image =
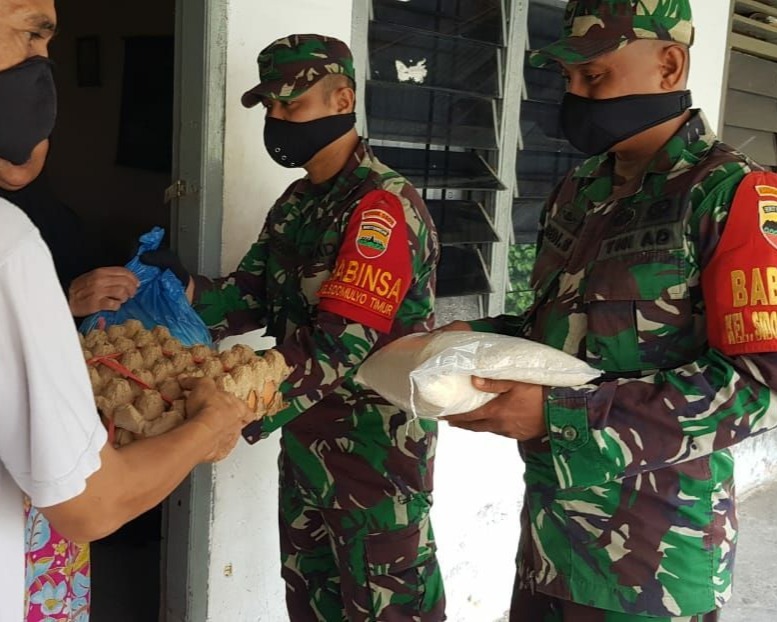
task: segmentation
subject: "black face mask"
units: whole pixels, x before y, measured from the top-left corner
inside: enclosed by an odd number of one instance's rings
[[[34,147],[50,136],[55,124],[57,101],[51,61],[43,57],[34,57],[0,72],[0,159],[6,160],[15,165],[25,164],[30,158]]]
[[[637,95],[598,100],[580,97],[570,93],[566,94],[562,102],[561,113],[562,130],[569,141],[575,148],[588,155],[595,155],[607,152],[615,145],[644,131],[681,115],[691,106],[691,91],[682,91],[663,94]]]
[[[329,116],[307,122],[292,122],[269,117],[265,119],[264,136],[265,146],[272,159],[282,166],[289,168],[301,167],[311,160],[320,150],[344,135],[354,127],[356,118],[354,113]]]

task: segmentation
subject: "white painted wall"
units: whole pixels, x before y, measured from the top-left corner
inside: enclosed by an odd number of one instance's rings
[[[450,622],[488,622],[500,619],[509,608],[515,569],[515,561],[519,532],[519,514],[523,492],[523,465],[514,441],[493,435],[468,432],[441,424],[435,475],[435,501],[432,513],[438,544],[438,554],[444,577],[447,600],[447,614]]]
[[[260,50],[276,39],[289,34],[313,32],[334,36],[346,42],[350,42],[352,6],[351,0],[281,0],[277,1],[229,0],[228,33],[225,166],[225,188],[222,265],[224,270],[232,271],[258,234],[268,210],[273,202],[291,182],[303,175],[305,171],[284,169],[273,162],[263,148],[263,108],[244,109],[240,102],[241,94],[259,82],[256,59]]]
[[[735,459],[735,479],[737,491],[740,499],[746,496],[761,486],[777,480],[777,431],[771,431],[765,434],[747,440],[734,447],[733,452]]]
[[[695,106],[703,109],[713,129],[719,130],[723,92],[723,86],[725,79],[727,48],[726,43],[728,35],[731,0],[691,0],[695,27],[695,41],[691,49],[691,70],[689,78],[689,87],[692,92]]]
[[[263,108],[245,109],[240,103],[241,94],[258,82],[257,56],[260,50],[275,39],[294,33],[316,32],[331,35],[348,42],[351,30],[351,0],[303,0],[283,1],[229,0],[228,27],[225,160],[222,265],[223,273],[232,271],[258,235],[270,206],[289,184],[304,173],[279,167],[266,154],[263,145]],[[230,458],[215,467],[214,499],[208,608],[208,622],[256,621],[282,622],[287,620],[279,563],[277,519],[277,462],[279,433],[251,447],[242,442]]]

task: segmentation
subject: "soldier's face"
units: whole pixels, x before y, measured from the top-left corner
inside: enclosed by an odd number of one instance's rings
[[[54,34],[56,27],[56,16],[53,0],[0,0],[0,71],[13,67],[32,57],[39,56],[48,57],[48,45]],[[41,172],[48,152],[48,139],[35,146],[29,161],[21,165],[15,165],[0,157],[0,187],[7,190],[18,190],[33,181]],[[0,118],[0,129],[3,122]]]
[[[328,94],[323,80],[317,83],[300,96],[290,101],[283,101],[266,99],[263,103],[267,111],[267,116],[278,119],[293,122],[306,122],[351,111],[346,110],[347,106],[337,94],[332,95]]]
[[[640,94],[656,94],[673,90],[666,79],[667,70],[666,55],[667,44],[655,41],[640,40],[632,43],[619,50],[601,56],[588,63],[580,64],[562,64],[562,73],[566,79],[568,92],[578,96],[593,99],[605,99]]]

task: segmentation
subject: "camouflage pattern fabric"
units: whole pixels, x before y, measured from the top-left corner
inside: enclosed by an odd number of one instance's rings
[[[339,74],[356,81],[352,55],[347,45],[338,39],[315,34],[295,34],[276,40],[260,52],[257,62],[259,70],[260,84],[245,93],[242,98],[243,105],[250,108],[256,105],[264,98],[287,101],[297,98],[324,77],[328,75]]]
[[[706,613],[722,606],[730,597],[737,531],[731,445],[777,426],[777,353],[728,357],[708,346],[700,276],[716,250],[737,185],[747,173],[760,167],[718,141],[698,110],[654,158],[644,177],[617,185],[610,155],[591,158],[567,176],[545,206],[533,278],[535,304],[521,317],[506,316],[489,321],[491,330],[528,337],[568,352],[607,372],[600,386],[549,389],[546,403],[547,437],[521,444],[526,486],[518,570],[519,587],[588,606],[642,616],[679,617]]]
[[[352,380],[356,369],[370,352],[405,334],[432,329],[433,321],[435,270],[439,255],[437,233],[422,199],[406,180],[378,161],[362,141],[341,174],[328,184],[314,185],[307,178],[294,183],[273,206],[257,242],[253,245],[234,274],[214,282],[197,279],[197,308],[216,339],[264,326],[278,341],[278,348],[294,371],[281,390],[289,406],[245,429],[244,436],[252,443],[281,427],[281,494],[296,490],[312,508],[354,511],[354,520],[368,512],[390,532],[404,523],[395,518],[394,508],[432,491],[437,423],[411,418]],[[389,333],[382,333],[319,308],[318,290],[332,273],[348,222],[363,197],[378,188],[395,194],[404,208],[412,266],[412,283],[401,304]],[[293,511],[284,519],[288,529],[298,529],[298,515]],[[433,583],[426,587],[442,598],[442,588]]]
[[[400,502],[387,498],[374,508],[348,511],[321,508],[311,504],[293,487],[284,487],[280,495],[280,527],[283,577],[288,587],[287,602],[291,619],[302,621],[396,622],[444,620],[444,599],[441,575],[436,556],[436,545],[429,517],[431,498],[427,493],[421,493]]]
[[[530,58],[530,65],[541,67],[553,62],[576,64],[588,62],[600,55],[620,49],[631,42],[640,39],[671,41],[690,46],[693,41],[692,11],[689,0],[570,0],[565,13],[564,34],[562,39],[540,50],[533,52]]]
[[[691,616],[673,617],[636,616],[624,613],[591,608],[555,598],[536,592],[520,589],[516,586],[511,603],[510,622],[719,622],[720,614],[718,610],[704,614]]]

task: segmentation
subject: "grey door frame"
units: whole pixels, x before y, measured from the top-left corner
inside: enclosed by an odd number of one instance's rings
[[[174,132],[173,181],[183,181],[181,195],[173,200],[172,227],[174,244],[185,265],[193,272],[214,276],[220,273],[223,194],[227,38],[227,0],[176,0],[176,84],[174,104]]]
[[[176,0],[176,52],[174,113],[173,182],[178,191],[172,201],[171,232],[172,243],[185,265],[194,273],[215,276],[220,273],[222,237],[227,36],[227,0]],[[167,622],[205,622],[208,617],[208,583],[213,502],[213,468],[201,465],[169,498],[165,505],[163,523],[166,536],[163,542],[162,583],[160,619]]]

